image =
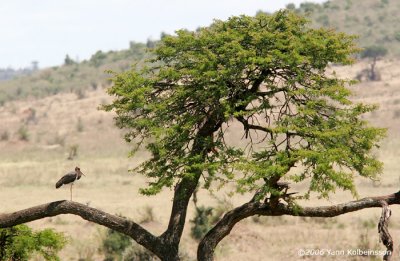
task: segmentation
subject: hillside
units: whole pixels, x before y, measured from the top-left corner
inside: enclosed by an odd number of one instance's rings
[[[329,1],[322,4],[306,3],[302,3],[296,10],[296,12],[306,15],[312,22],[315,27],[330,27],[349,34],[354,34],[359,36],[358,42],[361,47],[365,47],[373,45],[383,46],[388,50],[390,55],[400,55],[400,28],[394,25],[400,24],[400,2],[396,0],[335,0]],[[290,9],[295,9],[294,4],[290,4],[286,7]]]
[[[104,71],[110,70],[120,72],[128,69],[134,65],[139,66],[148,56],[145,44],[131,42],[129,49],[121,51],[110,51],[106,53],[98,50],[90,59],[77,63],[70,59],[66,58],[64,65],[44,69],[35,71],[28,75],[23,75],[7,81],[0,81],[0,107],[7,101],[25,99],[27,98],[32,99],[40,98],[61,93],[74,93],[81,97],[85,96],[84,92],[91,89],[95,90],[99,87],[104,87],[109,84],[108,79],[111,76]]]

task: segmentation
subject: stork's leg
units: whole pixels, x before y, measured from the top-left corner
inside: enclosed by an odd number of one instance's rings
[[[70,198],[72,202],[72,189],[73,183],[71,183],[70,190]]]

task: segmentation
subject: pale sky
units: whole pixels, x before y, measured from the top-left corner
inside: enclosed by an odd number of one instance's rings
[[[208,26],[215,18],[224,20],[231,16],[243,14],[254,15],[259,10],[272,12],[284,7],[289,3],[295,3],[297,7],[303,0],[146,0],[6,0],[0,0],[0,68],[11,67],[15,68],[28,67],[32,61],[37,60],[40,68],[62,64],[67,53],[72,58],[87,59],[98,50],[105,51],[127,49],[130,41],[145,42],[150,38],[155,40],[159,38],[161,32],[173,33],[175,30],[184,28],[193,30],[200,26]],[[324,3],[326,0],[315,0],[310,2]]]

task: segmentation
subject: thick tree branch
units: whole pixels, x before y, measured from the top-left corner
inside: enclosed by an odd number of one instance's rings
[[[260,74],[258,78],[254,80],[254,81],[250,89],[250,92],[255,93],[259,88],[263,82],[268,76],[271,72],[270,69],[262,69]]]
[[[10,227],[21,224],[48,217],[56,216],[62,214],[72,214],[77,215],[86,220],[96,223],[125,234],[131,237],[138,243],[148,249],[161,258],[163,255],[163,246],[160,239],[153,235],[137,223],[121,217],[109,214],[100,210],[76,202],[63,200],[49,203],[22,210],[9,214],[0,214],[0,228]]]
[[[176,261],[179,260],[179,252],[178,254],[179,245],[185,224],[186,219],[187,209],[190,199],[198,184],[198,180],[203,172],[199,169],[193,172],[195,175],[182,178],[175,188],[172,208],[168,228],[160,237],[163,243],[169,247],[169,255],[166,260],[172,260]],[[206,141],[208,139],[220,128],[223,122],[222,117],[218,111],[210,114],[203,125],[198,132],[191,153],[193,155],[200,155],[203,161],[210,149]]]
[[[378,224],[378,230],[380,238],[380,240],[386,247],[387,251],[383,258],[383,260],[388,261],[390,261],[392,256],[393,250],[393,240],[389,232],[388,227],[389,219],[391,215],[391,211],[388,205],[385,201],[382,201],[382,212],[380,220]]]
[[[198,260],[207,261],[212,261],[215,248],[222,239],[227,236],[235,225],[237,223],[243,219],[254,215],[275,216],[287,215],[309,217],[333,217],[367,208],[382,207],[382,201],[389,205],[396,204],[400,204],[400,190],[399,192],[385,196],[373,197],[369,197],[354,201],[330,206],[312,207],[297,208],[281,203],[273,207],[266,203],[251,201],[240,206],[226,213],[223,217],[205,236],[200,243],[198,249]]]

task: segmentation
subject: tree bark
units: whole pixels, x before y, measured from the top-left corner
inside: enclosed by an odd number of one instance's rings
[[[163,243],[169,246],[170,261],[179,261],[179,246],[184,227],[185,226],[187,210],[190,199],[198,184],[199,179],[203,171],[199,169],[195,172],[193,176],[185,177],[176,185],[173,200],[173,204],[170,216],[168,227],[164,233],[160,237]],[[223,121],[221,116],[216,112],[210,115],[206,120],[202,127],[198,130],[197,136],[194,142],[191,154],[194,155],[201,155],[203,161],[210,148],[209,147],[210,145],[205,142],[206,139],[212,137],[215,131],[217,131],[221,126]]]
[[[382,242],[385,246],[387,250],[386,254],[384,255],[383,260],[388,261],[390,261],[392,256],[393,250],[393,240],[388,230],[388,225],[389,219],[391,215],[391,211],[388,205],[385,201],[382,201],[382,212],[380,220],[378,224],[378,230],[380,237],[380,242]]]
[[[64,200],[49,203],[22,210],[9,214],[0,214],[0,228],[10,227],[21,224],[48,217],[50,217],[62,214],[72,214],[77,215],[88,221],[102,225],[119,232],[127,235],[162,259],[164,258],[166,248],[162,243],[160,239],[149,232],[137,223],[121,217],[109,214],[100,210],[75,202]]]
[[[284,204],[280,203],[275,207],[271,207],[270,204],[252,201],[244,204],[226,213],[223,217],[203,238],[199,245],[197,253],[198,260],[205,261],[212,261],[215,249],[219,242],[229,234],[236,223],[247,217],[255,215],[270,216],[280,216],[285,215],[309,217],[333,217],[367,208],[382,207],[382,202],[388,205],[396,204],[400,204],[400,190],[399,192],[385,196],[373,197],[369,197],[358,200],[331,206],[311,207],[297,208]]]

